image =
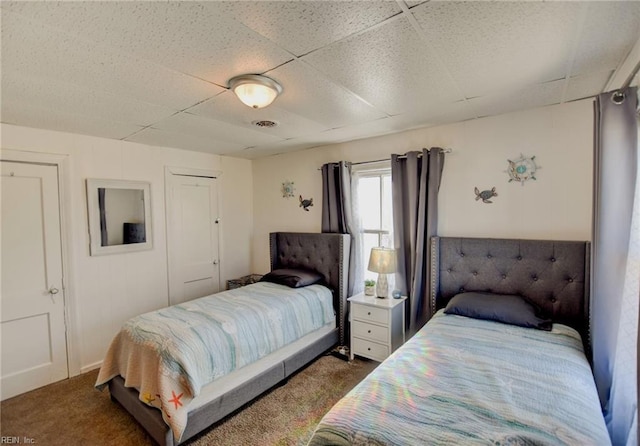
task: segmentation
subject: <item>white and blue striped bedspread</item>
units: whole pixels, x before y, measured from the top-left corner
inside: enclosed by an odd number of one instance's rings
[[[392,355],[331,409],[316,429],[308,445],[528,445],[593,445],[602,446],[610,444],[590,367],[585,357],[579,334],[571,328],[558,324],[549,332],[445,314],[441,311],[409,341]]]
[[[141,401],[161,409],[165,420],[171,427],[176,440],[180,439],[187,423],[188,403],[199,394],[202,387],[218,378],[253,362],[326,325],[335,323],[332,292],[320,284],[296,289],[267,282],[258,283],[216,294],[134,317],[126,323],[113,340],[99,374],[96,386],[100,387],[119,374],[125,379],[125,386],[139,389]]]

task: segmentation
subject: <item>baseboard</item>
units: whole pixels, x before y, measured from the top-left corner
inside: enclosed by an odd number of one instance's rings
[[[80,373],[81,374],[83,374],[92,371],[101,367],[103,362],[104,361],[99,361],[82,367],[81,366]]]

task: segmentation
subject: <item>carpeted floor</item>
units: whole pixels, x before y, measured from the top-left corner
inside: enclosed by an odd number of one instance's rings
[[[349,363],[329,355],[322,357],[289,379],[286,384],[273,389],[189,442],[189,446],[262,445],[305,445],[316,425],[327,411],[343,396],[377,366],[377,362],[357,359]],[[0,417],[0,436],[5,437],[18,437],[23,445],[30,439],[39,446],[58,445],[116,445],[121,446],[154,444],[151,440],[127,412],[109,398],[108,391],[100,392],[93,387],[97,374],[97,370],[22,395],[2,402]]]

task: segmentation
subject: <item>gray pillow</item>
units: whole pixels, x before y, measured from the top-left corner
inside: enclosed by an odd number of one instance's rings
[[[294,288],[298,288],[314,284],[323,280],[323,276],[319,273],[315,271],[304,269],[278,269],[264,275],[260,280],[284,285]]]
[[[552,320],[541,317],[539,310],[532,304],[519,295],[504,295],[480,292],[467,292],[456,295],[450,300],[445,309],[445,313],[459,315],[479,319],[490,320],[523,327],[533,328],[550,331],[552,327]]]

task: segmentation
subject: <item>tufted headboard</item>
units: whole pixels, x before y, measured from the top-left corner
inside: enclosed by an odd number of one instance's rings
[[[432,310],[441,309],[456,294],[466,291],[481,291],[502,294],[518,294],[528,299],[542,309],[552,320],[575,328],[582,336],[585,347],[589,345],[589,314],[590,242],[475,238],[433,237],[431,241],[431,264],[432,280],[430,293]]]
[[[270,244],[271,270],[282,268],[293,268],[300,267],[317,271],[325,277],[326,284],[333,290],[334,302],[340,334],[340,345],[345,345],[345,334],[347,311],[347,290],[349,263],[350,239],[349,234],[276,232],[270,234]]]

